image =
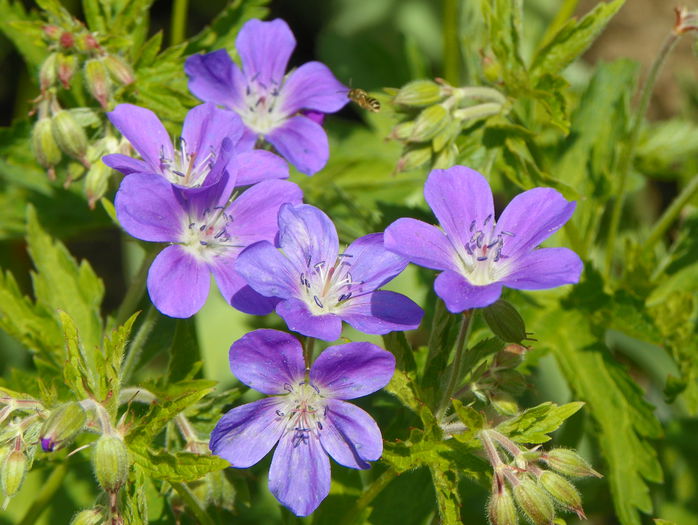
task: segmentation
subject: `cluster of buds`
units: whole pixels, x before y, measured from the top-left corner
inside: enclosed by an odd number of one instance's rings
[[[478,437],[483,444],[487,457],[493,468],[492,491],[487,508],[489,520],[492,525],[518,525],[518,517],[517,508],[533,525],[551,525],[555,519],[556,507],[576,513],[580,519],[586,519],[582,506],[580,494],[568,478],[576,478],[592,476],[601,477],[582,457],[572,450],[559,448],[544,452],[537,448],[530,449],[522,448],[504,435],[492,429],[481,430]],[[500,448],[508,461],[503,460]]]
[[[478,120],[506,112],[508,106],[506,97],[495,89],[487,87],[454,87],[438,77],[435,81],[427,80],[419,80],[408,83],[393,95],[392,103],[398,113],[405,117],[393,129],[388,138],[403,142],[404,148],[396,169],[397,173],[427,165],[433,168],[446,168],[453,165],[459,152],[456,140],[463,129]]]
[[[506,416],[512,416],[518,414],[519,408],[515,399],[525,391],[527,387],[526,378],[516,368],[522,361],[528,347],[518,344],[510,343],[497,353],[491,363],[484,362],[473,374],[473,381],[467,386],[477,399],[491,406],[499,413]]]

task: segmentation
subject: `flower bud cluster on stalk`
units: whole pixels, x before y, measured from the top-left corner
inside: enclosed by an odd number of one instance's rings
[[[529,448],[522,447],[494,429],[485,429],[480,432],[478,436],[484,447],[486,455],[493,469],[491,496],[487,508],[489,520],[492,525],[517,525],[519,521],[517,510],[535,525],[549,525],[554,522],[557,509],[575,513],[581,519],[586,519],[582,506],[581,496],[568,477],[578,478],[592,476],[601,477],[582,457],[572,450],[559,448],[544,452],[537,447]]]
[[[392,102],[395,109],[402,119],[393,129],[388,137],[404,144],[403,152],[396,167],[397,172],[406,171],[428,165],[432,168],[445,169],[455,164],[459,151],[456,140],[463,129],[478,120],[507,112],[507,98],[494,88],[484,87],[454,87],[441,78],[434,80],[418,80],[408,83],[395,93]]]

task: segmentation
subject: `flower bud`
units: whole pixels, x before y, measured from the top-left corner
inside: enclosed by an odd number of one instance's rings
[[[69,55],[60,53],[58,56],[57,63],[57,71],[58,77],[64,89],[70,89],[70,82],[77,69],[78,63],[77,57],[71,54]]]
[[[403,141],[407,141],[413,133],[415,124],[414,121],[408,121],[397,124],[392,130],[389,138],[396,140]]]
[[[103,59],[105,65],[109,72],[116,81],[123,85],[131,84],[134,80],[134,73],[131,66],[119,56],[115,55],[108,55]]]
[[[85,182],[85,191],[90,209],[94,209],[96,202],[104,196],[108,188],[109,179],[113,171],[100,160],[92,164],[92,165],[88,171]]]
[[[482,310],[483,315],[486,322],[494,334],[505,342],[519,343],[526,338],[526,333],[524,321],[513,305],[502,299],[500,299]]]
[[[509,490],[506,486],[502,486],[500,491],[496,491],[489,500],[487,509],[489,520],[492,525],[518,525],[517,513],[512,496]]]
[[[602,477],[602,475],[593,469],[585,459],[572,450],[563,448],[555,448],[546,453],[541,455],[541,460],[547,463],[548,467],[556,471],[561,474],[573,477],[585,477],[589,476]]]
[[[90,33],[84,33],[77,41],[77,46],[80,51],[88,51],[88,52],[101,50],[101,47],[98,41],[94,35]]]
[[[112,493],[116,493],[127,480],[130,465],[127,448],[121,437],[117,435],[105,434],[96,441],[93,457],[93,467],[98,481],[101,487],[107,492]]]
[[[54,40],[58,39],[61,33],[60,27],[50,24],[46,24],[48,25],[42,26],[42,30],[45,36],[49,38]]]
[[[27,467],[27,458],[22,450],[14,449],[4,458],[0,471],[0,486],[6,498],[2,508],[5,507],[9,499],[16,495],[20,488],[23,482]]]
[[[101,525],[106,523],[106,516],[103,507],[96,507],[94,508],[81,511],[76,514],[71,521],[69,525]]]
[[[487,102],[475,105],[466,108],[458,109],[453,112],[453,117],[458,120],[465,122],[485,118],[496,115],[502,112],[503,108],[503,104],[496,102]]]
[[[565,507],[573,511],[582,519],[586,519],[582,508],[581,497],[576,488],[565,478],[551,471],[543,471],[538,479],[540,486],[544,488],[553,498]]]
[[[108,73],[107,68],[101,59],[92,59],[85,62],[84,73],[88,89],[92,95],[100,104],[104,108],[108,107],[107,106],[110,93],[111,83]]]
[[[52,131],[52,119],[48,118],[41,118],[35,124],[32,131],[32,144],[36,158],[43,167],[50,170],[61,161],[62,154],[54,137]]]
[[[454,144],[450,144],[448,147],[444,148],[436,154],[434,161],[433,168],[436,169],[445,169],[451,167],[455,164],[458,153],[458,147]]]
[[[44,91],[50,88],[55,83],[57,75],[57,61],[58,53],[50,53],[41,66],[39,71],[40,89]]]
[[[415,121],[415,125],[412,134],[408,140],[412,142],[425,142],[431,140],[452,121],[449,110],[442,104],[437,104],[428,107],[421,111]]]
[[[50,452],[60,449],[74,439],[80,431],[82,431],[86,423],[86,416],[85,411],[79,403],[74,402],[64,404],[53,410],[44,424],[40,436],[40,441],[42,449],[46,452]]]
[[[519,507],[526,516],[532,521],[534,525],[551,525],[554,519],[554,508],[551,500],[545,491],[541,488],[531,479],[527,477],[519,481],[521,482],[514,487],[514,498]]]
[[[67,49],[72,48],[75,43],[75,39],[73,34],[67,31],[63,31],[59,38],[59,43],[62,48]]]
[[[524,376],[520,372],[508,369],[510,370],[502,370],[497,372],[497,381],[500,387],[507,392],[516,396],[520,395],[527,389],[528,385]]]
[[[88,143],[86,135],[83,129],[68,110],[60,110],[51,119],[53,137],[62,151],[71,156],[76,158],[86,164],[85,154],[86,154]]]
[[[496,366],[501,369],[511,369],[517,367],[522,361],[527,348],[524,346],[517,344],[508,344],[496,355],[495,362]]]
[[[423,107],[438,103],[443,97],[441,86],[430,80],[417,80],[409,83],[402,87],[392,101],[396,104],[415,107]]]
[[[430,146],[424,146],[420,147],[409,147],[405,149],[397,163],[396,170],[398,172],[406,171],[417,168],[422,166],[431,160],[432,150]]]
[[[506,416],[514,416],[518,414],[519,410],[517,402],[511,395],[506,392],[500,391],[495,391],[490,397],[490,402],[497,412]]]

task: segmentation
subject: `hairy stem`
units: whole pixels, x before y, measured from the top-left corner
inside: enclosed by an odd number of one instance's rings
[[[461,323],[456,342],[454,359],[451,366],[451,370],[447,386],[443,393],[436,412],[437,419],[442,418],[446,411],[449,405],[449,401],[457,385],[460,378],[460,370],[467,340],[469,336],[472,325],[473,310],[467,310],[462,313]]]
[[[178,44],[185,40],[186,34],[186,23],[188,7],[188,0],[174,0],[171,24],[170,45],[173,46]]]
[[[37,496],[18,525],[32,525],[39,519],[52,500],[56,492],[61,488],[64,478],[68,471],[68,461],[64,459],[61,463],[57,464],[49,476],[43,484]]]

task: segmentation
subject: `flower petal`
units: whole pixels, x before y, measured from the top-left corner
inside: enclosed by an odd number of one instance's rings
[[[573,284],[578,282],[583,268],[583,263],[577,254],[568,248],[543,248],[534,250],[515,261],[514,271],[503,280],[502,284],[511,288],[529,290],[547,289],[567,284]]]
[[[502,253],[511,258],[516,258],[537,246],[544,240],[564,225],[571,216],[576,206],[576,202],[567,201],[558,191],[551,188],[534,188],[518,195],[513,199],[502,213],[496,227],[495,234],[503,232],[513,233],[514,236],[505,235]]]
[[[279,406],[279,398],[266,398],[234,408],[226,413],[218,422],[212,432],[209,445],[212,453],[227,460],[234,468],[247,468],[257,463],[267,454],[280,438],[284,429],[285,421],[277,416],[276,412]]]
[[[294,438],[294,433],[290,432],[282,437],[274,453],[269,472],[268,486],[273,495],[285,506],[298,516],[307,516],[315,510],[329,493],[331,483],[329,458],[322,448],[317,438],[311,435],[306,441],[297,442]]]
[[[111,122],[132,145],[154,172],[160,173],[160,159],[163,154],[167,158],[172,158],[173,150],[170,136],[156,115],[148,109],[130,104],[119,104],[113,111],[106,114]]]
[[[148,173],[133,173],[123,179],[115,198],[115,207],[118,220],[124,230],[134,237],[142,240],[154,242],[170,242],[180,240],[186,221],[186,213],[179,200],[176,191],[168,181],[159,175]]]
[[[138,172],[143,172],[147,173],[155,170],[143,161],[121,154],[110,154],[102,157],[103,163],[111,168],[120,172],[125,175]],[[157,170],[156,173],[160,173]]]
[[[440,270],[449,270],[458,271],[455,263],[456,251],[446,235],[436,227],[415,219],[407,218],[401,218],[394,222],[386,228],[384,236],[384,244],[387,249],[403,256],[415,264],[429,268]]]
[[[289,260],[285,257],[269,241],[261,241],[247,247],[238,257],[234,268],[256,292],[268,297],[290,298],[295,295],[300,286],[300,276]]]
[[[236,258],[234,255],[226,257],[219,257],[210,262],[209,266],[213,274],[218,287],[225,300],[235,308],[251,315],[266,315],[274,311],[279,299],[266,297],[251,289],[242,276],[237,273],[234,268]]]
[[[232,109],[244,108],[245,79],[238,67],[232,60],[225,48],[207,54],[191,55],[185,62],[185,72],[189,77],[188,89],[199,99]]]
[[[183,123],[182,136],[186,144],[186,148],[189,153],[193,153],[197,164],[212,152],[217,156],[223,139],[228,137],[233,145],[238,142],[242,136],[244,130],[244,126],[240,117],[232,111],[220,109],[214,103],[205,103],[192,108],[187,114]]]
[[[501,294],[502,287],[502,283],[495,283],[483,286],[476,286],[471,284],[460,274],[450,271],[446,271],[437,276],[434,286],[437,295],[445,302],[447,309],[453,313],[459,313],[467,309],[485,307],[497,301]]]
[[[265,135],[266,140],[274,146],[281,155],[297,168],[300,172],[311,175],[322,169],[326,164],[329,157],[329,145],[326,133],[321,126],[306,116],[298,115],[291,118]]]
[[[341,318],[356,329],[364,333],[382,335],[394,331],[412,330],[418,328],[424,313],[422,309],[413,301],[404,295],[390,291],[379,290],[372,293],[359,296],[348,300],[345,307],[340,314]]]
[[[236,186],[244,186],[251,185],[264,180],[273,179],[285,179],[289,177],[289,172],[288,165],[285,160],[272,152],[261,150],[253,150],[239,153],[233,161],[235,163],[238,175],[237,174]]]
[[[328,341],[333,341],[339,338],[341,334],[342,328],[341,318],[334,314],[318,315],[314,315],[309,309],[307,304],[300,299],[290,298],[279,303],[276,308],[276,313],[283,318],[289,329],[304,335]]]
[[[287,393],[285,385],[294,384],[303,381],[305,369],[302,347],[296,338],[282,331],[267,329],[258,329],[243,336],[231,345],[229,355],[231,371],[241,382],[258,391],[270,395]]]
[[[458,249],[464,246],[472,237],[470,227],[474,220],[477,228],[481,227],[488,216],[493,219],[494,209],[492,193],[488,183],[482,175],[472,169],[462,166],[455,166],[445,170],[434,169],[429,175],[425,185],[424,194],[429,205],[453,244]]]
[[[167,246],[163,251],[158,254],[150,268],[147,279],[147,287],[151,300],[156,308],[166,316],[178,318],[189,318],[202,308],[208,296],[210,285],[210,273],[206,264],[187,252],[181,246]]]
[[[380,233],[374,233],[359,238],[349,245],[344,252],[344,262],[350,264],[350,271],[353,281],[362,282],[362,289],[370,291],[378,288],[392,279],[405,269],[408,263],[408,259],[404,257],[386,249],[384,245],[384,235]]]
[[[370,394],[384,387],[392,378],[395,368],[395,358],[391,353],[371,343],[365,342],[354,342],[329,347],[320,354],[313,364],[310,371],[310,382],[318,387],[325,397],[340,399],[353,399]]]
[[[303,109],[318,111],[324,113],[332,113],[341,109],[349,100],[347,96],[348,88],[338,81],[327,66],[319,62],[312,61],[304,64],[290,74],[283,85],[281,92],[282,102],[281,111],[289,115],[295,114]]]
[[[251,19],[241,29],[236,39],[235,47],[240,56],[245,76],[249,81],[253,79],[257,82],[268,87],[273,84],[280,86],[291,54],[296,46],[295,38],[288,25],[283,19],[277,19],[266,22],[255,19]]]
[[[335,461],[344,466],[357,469],[368,469],[371,465],[366,461],[374,461],[380,458],[383,448],[382,437],[379,427],[371,416],[359,407],[339,400],[329,399],[327,405],[327,411],[322,430],[319,434],[321,444],[325,450]]]
[[[310,205],[300,205],[294,206],[287,204],[280,207],[278,219],[279,227],[279,244],[285,255],[300,272],[308,268],[314,268],[317,264],[333,265],[338,257],[339,243],[335,226],[327,215],[319,209]]]

